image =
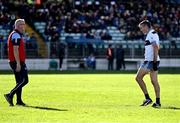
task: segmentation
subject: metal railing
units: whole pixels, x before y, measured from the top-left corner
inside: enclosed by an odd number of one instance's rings
[[[65,49],[64,47],[65,53],[65,57],[68,58],[82,58],[88,56],[92,53],[98,58],[105,58],[106,56],[106,50],[108,46],[108,43],[100,44],[90,44],[92,43],[85,44],[67,43],[65,43]],[[144,56],[144,45],[133,41],[129,42],[125,42],[117,44],[112,44],[112,46],[114,49],[114,54],[116,51],[116,46],[121,44],[125,52],[125,58],[143,58]],[[170,43],[165,42],[161,42],[160,57],[163,58],[180,58],[180,42],[175,45],[173,45]],[[46,46],[48,47],[48,57],[46,58],[58,58],[59,54],[59,43],[57,42],[52,43],[48,42]],[[26,47],[26,54],[27,58],[42,58],[39,54],[37,48],[30,48]],[[0,42],[0,59],[6,59],[7,57],[7,44],[3,42]]]

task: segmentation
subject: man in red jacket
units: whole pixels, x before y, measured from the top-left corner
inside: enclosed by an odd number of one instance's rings
[[[8,38],[8,55],[10,67],[11,67],[15,76],[16,81],[16,85],[9,93],[4,95],[5,98],[10,105],[10,106],[14,106],[13,101],[13,97],[15,93],[17,96],[17,105],[21,105],[23,106],[26,104],[22,101],[21,97],[22,91],[22,87],[26,85],[28,82],[28,75],[27,68],[25,62],[25,53],[24,44],[24,40],[22,36],[24,31],[25,31],[25,20],[23,19],[17,19],[15,22],[15,28],[10,34]]]

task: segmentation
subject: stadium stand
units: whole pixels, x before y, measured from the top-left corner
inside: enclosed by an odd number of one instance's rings
[[[180,15],[179,11],[180,11],[179,3],[166,3],[172,1],[156,1],[152,0],[144,1],[132,1],[128,0],[125,2],[120,0],[116,2],[112,1],[108,1],[102,0],[103,1],[93,0],[61,0],[58,2],[51,0],[44,1],[40,4],[30,4],[24,0],[19,0],[15,2],[10,0],[11,1],[0,1],[1,6],[0,11],[1,16],[0,21],[0,33],[2,42],[6,42],[8,33],[12,30],[12,24],[15,18],[19,17],[24,18],[34,31],[33,33],[36,34],[36,41],[38,46],[33,48],[35,53],[27,56],[31,58],[36,57],[47,57],[49,58],[53,55],[58,56],[57,52],[58,50],[57,44],[64,42],[67,46],[68,50],[67,55],[69,57],[83,57],[88,55],[92,51],[98,57],[105,57],[105,49],[109,44],[113,44],[114,48],[116,48],[116,45],[121,44],[125,50],[125,58],[143,58],[143,43],[142,45],[143,35],[139,30],[137,26],[140,21],[144,19],[148,19],[152,22],[154,27],[158,32],[160,36],[161,44],[161,52],[160,50],[161,57],[167,58],[168,57],[175,58],[179,57],[180,47],[180,20]],[[1,58],[6,58],[6,54],[3,47],[6,46],[1,43]],[[39,42],[42,38],[45,43]],[[84,36],[86,38],[81,38]],[[97,42],[102,42],[98,44]]]

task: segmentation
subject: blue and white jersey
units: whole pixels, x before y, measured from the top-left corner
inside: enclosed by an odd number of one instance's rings
[[[145,61],[153,61],[154,59],[154,52],[152,44],[155,44],[159,46],[159,37],[157,33],[152,29],[148,32],[148,33],[145,40],[145,52],[144,57],[145,55]],[[157,57],[157,61],[160,61],[159,54]]]
[[[20,34],[19,34],[16,32],[14,32],[11,37],[11,40],[14,45],[20,45],[20,42],[21,38]]]

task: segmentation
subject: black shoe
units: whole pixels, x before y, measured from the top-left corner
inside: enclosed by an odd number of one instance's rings
[[[10,106],[14,106],[12,96],[11,98],[10,94],[4,94],[4,96],[6,100],[9,104]]]
[[[153,103],[152,107],[156,108],[160,108],[161,106],[161,104],[159,103],[155,103],[157,102]]]
[[[152,100],[151,99],[147,99],[142,102],[144,103],[139,106],[146,106],[152,103]]]
[[[25,106],[27,105],[23,102],[17,102],[16,105],[21,106]]]

